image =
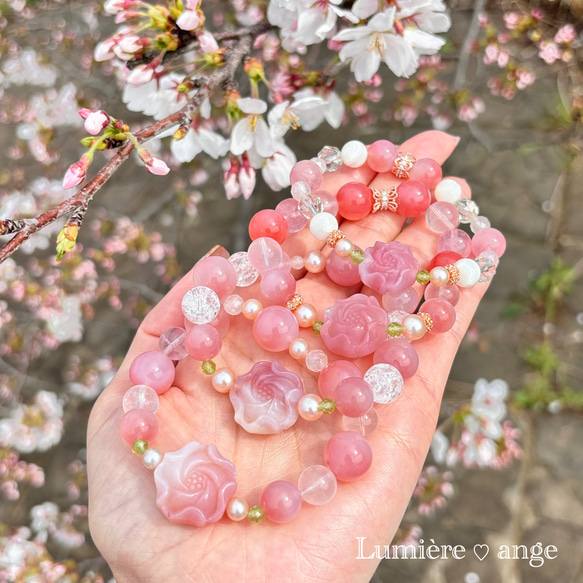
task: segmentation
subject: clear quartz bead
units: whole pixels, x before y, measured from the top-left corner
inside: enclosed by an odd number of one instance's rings
[[[304,267],[304,258],[300,256],[293,256],[291,259],[291,265],[292,269],[297,270],[303,269]]]
[[[313,465],[305,468],[300,475],[298,481],[298,487],[304,501],[312,505],[323,505],[331,501],[335,496],[337,489],[337,481],[335,476],[331,470],[325,466],[321,465]]]
[[[322,159],[318,157],[313,157],[315,158],[311,158],[311,161],[317,165],[320,169],[322,173],[326,172],[327,168],[326,162]]]
[[[325,352],[321,350],[312,350],[307,354],[305,362],[308,369],[314,372],[320,372],[327,366],[328,362],[328,358]]]
[[[291,191],[292,197],[296,200],[301,200],[305,196],[309,195],[311,192],[311,188],[305,181],[299,181],[294,183],[291,187]]]
[[[226,297],[224,301],[224,308],[227,313],[232,316],[235,316],[241,313],[244,302],[243,298],[237,294],[233,294]]]
[[[122,401],[122,405],[124,412],[138,408],[146,409],[155,414],[159,405],[159,399],[158,394],[152,387],[145,385],[134,385],[125,392]]]
[[[185,347],[184,341],[186,334],[185,329],[180,327],[174,327],[168,329],[163,332],[159,339],[159,347],[160,351],[167,355],[171,360],[181,360],[186,357],[188,353]]]
[[[401,324],[404,318],[409,315],[409,313],[402,310],[393,310],[393,311],[387,313],[388,319],[386,320],[390,323],[391,322],[396,322],[400,324]]]
[[[191,322],[195,324],[206,324],[211,322],[218,316],[220,309],[220,301],[216,293],[211,289],[205,286],[197,286],[188,291],[184,296],[182,302],[182,310],[186,318]]]
[[[375,431],[378,425],[378,415],[374,408],[361,417],[354,417],[342,416],[342,425],[345,431],[353,431],[360,434],[365,437],[367,437]]]
[[[496,265],[492,258],[488,257],[483,254],[475,259],[475,260],[479,267],[480,267],[481,275],[478,282],[488,282],[492,279],[496,272]]]
[[[490,228],[491,224],[488,218],[484,216],[476,216],[470,223],[470,227],[471,231],[475,234],[483,229]]]
[[[310,194],[305,196],[299,201],[298,205],[298,209],[303,216],[307,219],[310,219],[317,214],[321,213],[323,210],[323,204],[321,199],[317,196]]]
[[[237,252],[229,257],[229,261],[235,269],[237,276],[237,287],[247,287],[255,283],[259,276],[259,272],[250,262],[247,252]]]
[[[392,402],[401,394],[403,387],[403,378],[399,371],[393,365],[381,363],[371,366],[364,375],[364,380],[369,383],[373,391],[375,403],[384,404]]]
[[[326,171],[332,172],[338,169],[342,163],[342,159],[341,152],[338,148],[331,146],[326,145],[322,148],[318,154],[318,158],[319,158],[325,163]]]
[[[479,208],[477,204],[472,200],[467,198],[461,198],[454,203],[459,213],[459,219],[460,223],[464,224],[468,224],[478,217],[479,213]]]

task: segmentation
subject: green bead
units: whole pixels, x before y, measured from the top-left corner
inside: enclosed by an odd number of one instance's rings
[[[214,361],[210,360],[206,360],[202,362],[201,368],[204,374],[209,375],[213,375],[216,371],[216,365]]]
[[[332,413],[336,408],[336,406],[333,400],[328,398],[325,398],[319,403],[318,408],[322,413],[327,415]]]
[[[355,249],[351,252],[350,257],[352,262],[356,264],[360,264],[364,261],[365,257],[364,251],[360,249]]]
[[[265,517],[265,515],[263,509],[258,505],[249,508],[248,515],[249,520],[256,523],[260,523]]]
[[[132,446],[132,452],[138,455],[143,455],[146,451],[148,448],[148,443],[146,440],[140,439],[136,439],[138,440],[135,440]]]
[[[392,337],[397,337],[401,335],[402,333],[402,326],[400,323],[396,322],[391,322],[387,327],[387,333]]]
[[[316,335],[320,335],[322,326],[323,326],[323,321],[317,321],[312,325],[312,329],[313,331]]]
[[[425,285],[429,283],[430,281],[430,275],[429,271],[425,270],[419,270],[416,275],[416,281],[420,284]]]

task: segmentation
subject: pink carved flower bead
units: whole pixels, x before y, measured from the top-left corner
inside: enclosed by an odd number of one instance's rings
[[[334,305],[325,311],[324,323],[321,329],[321,336],[328,349],[338,355],[351,358],[366,356],[373,353],[386,338],[387,314],[380,306],[377,299],[363,294],[356,294],[346,299],[337,300]]]
[[[172,386],[175,376],[175,368],[171,359],[164,353],[157,351],[147,351],[137,356],[131,364],[129,374],[131,380],[134,385],[147,385],[153,388],[158,394],[162,394]]]
[[[207,445],[192,440],[178,451],[166,453],[154,473],[157,494],[156,503],[166,518],[172,522],[200,527],[216,522],[223,516],[228,501],[235,493],[237,487],[235,467],[232,463],[221,455],[214,444]]]
[[[299,376],[283,367],[278,361],[268,362],[257,362],[247,374],[237,377],[235,385],[230,391],[229,396],[235,411],[234,420],[250,433],[259,434],[271,434],[278,433],[290,427],[296,422],[298,415],[297,405],[304,393],[303,385]]]
[[[413,255],[411,248],[396,241],[386,243],[378,241],[374,246],[365,249],[365,259],[359,266],[359,271],[362,282],[375,291],[381,294],[389,293],[395,297],[414,284],[416,275],[420,265]]]

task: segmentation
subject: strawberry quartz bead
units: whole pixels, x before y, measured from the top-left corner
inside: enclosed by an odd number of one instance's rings
[[[340,413],[349,417],[359,417],[367,413],[374,406],[374,395],[370,386],[363,378],[355,377],[348,377],[339,383],[335,392],[336,395],[334,400],[336,407]]]
[[[472,254],[477,257],[484,251],[489,250],[493,251],[499,258],[504,254],[506,247],[506,243],[505,238],[501,232],[493,228],[487,228],[481,230],[475,234],[471,242]]]
[[[353,221],[359,220],[367,216],[371,213],[373,199],[371,191],[369,187],[360,183],[353,182],[344,185],[339,190],[337,194],[337,198],[339,209],[339,214],[345,219]]]
[[[249,234],[252,241],[264,237],[270,237],[280,244],[284,242],[288,233],[288,227],[285,217],[275,210],[268,209],[264,209],[255,214],[252,218],[249,224]]]
[[[148,351],[137,356],[131,364],[129,374],[131,380],[134,385],[146,385],[152,387],[158,394],[162,394],[172,386],[175,376],[175,368],[172,360],[166,355],[158,351]]]
[[[458,286],[454,284],[448,284],[444,286],[437,286],[430,283],[425,289],[425,299],[427,300],[440,298],[444,299],[454,306],[458,303],[460,295]]]
[[[120,427],[120,433],[123,440],[127,443],[131,444],[138,439],[143,439],[147,441],[154,439],[158,432],[158,422],[154,413],[144,408],[136,408],[130,410],[123,415]]]
[[[267,519],[275,523],[282,524],[290,522],[297,516],[300,511],[302,502],[302,496],[300,491],[295,485],[288,481],[283,480],[279,480],[271,483],[266,486],[260,498],[260,505],[264,512]]]
[[[470,256],[472,249],[472,241],[469,235],[460,229],[452,229],[441,234],[437,242],[437,248],[439,252],[446,251],[452,251],[460,254],[464,258]]]
[[[363,378],[363,374],[357,366],[350,361],[342,360],[336,360],[325,367],[320,373],[318,380],[318,387],[320,394],[323,398],[329,398],[336,401],[336,389],[340,382],[347,378]]]
[[[302,181],[309,185],[311,192],[317,191],[320,187],[322,183],[322,171],[316,163],[309,160],[305,160],[297,163],[293,166],[290,175],[290,182],[292,185],[297,182]]]
[[[325,268],[328,276],[332,281],[338,285],[347,287],[361,283],[359,268],[359,265],[353,262],[350,257],[341,257],[334,251],[329,254],[326,260]],[[354,249],[359,250],[361,249],[355,245]]]
[[[397,199],[398,205],[396,213],[406,217],[415,217],[420,215],[428,209],[431,203],[431,194],[427,187],[420,182],[412,180],[408,180],[400,184],[397,188],[398,197]]]
[[[433,318],[433,326],[430,332],[437,333],[442,333],[451,329],[456,320],[456,313],[452,304],[445,299],[429,299],[422,304],[419,311],[423,313],[427,313]]]
[[[299,325],[297,320],[291,311],[282,306],[269,306],[261,311],[254,321],[253,332],[255,339],[259,346],[265,350],[272,352],[278,352],[287,350],[291,342],[298,337],[299,331]]]
[[[364,474],[369,468],[372,462],[372,451],[370,446],[364,437],[354,432],[348,431],[344,431],[336,434],[329,440],[325,448],[324,455],[324,463],[335,475],[338,480],[345,481],[354,481]]]
[[[200,361],[210,360],[219,354],[222,346],[222,339],[218,330],[214,327],[210,325],[199,325],[192,328],[187,334],[185,340],[185,346],[191,358]]]
[[[261,294],[268,304],[284,304],[294,296],[296,289],[296,281],[292,275],[287,271],[279,269],[274,269],[268,271],[264,274],[260,283],[260,290]]]
[[[417,159],[409,175],[410,180],[418,181],[424,184],[428,189],[433,190],[442,179],[442,169],[439,163],[432,159],[428,158]]]
[[[457,261],[462,258],[462,255],[453,251],[443,251],[436,254],[433,258],[428,268],[430,270],[437,266],[441,266],[452,265]]]
[[[194,286],[206,286],[211,289],[222,299],[233,293],[237,285],[237,273],[233,265],[226,259],[222,257],[206,257],[197,263],[194,269],[193,274]]]
[[[377,140],[368,148],[367,162],[368,166],[375,172],[389,172],[393,166],[394,161],[398,155],[398,149],[393,143],[387,140]]]
[[[417,370],[419,365],[419,358],[417,352],[411,343],[407,339],[399,337],[400,338],[389,338],[375,351],[373,359],[374,364],[388,364],[393,366],[400,372],[403,379],[409,378],[413,376]]]

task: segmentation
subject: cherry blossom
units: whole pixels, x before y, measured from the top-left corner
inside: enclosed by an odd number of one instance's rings
[[[245,115],[234,127],[231,136],[231,141],[230,150],[232,154],[239,155],[252,149],[260,156],[266,158],[272,156],[275,150],[275,145],[267,124],[261,116],[267,111],[267,105],[263,100],[252,98],[241,98],[237,100],[238,106]]]

